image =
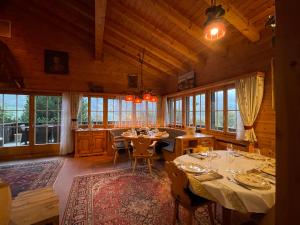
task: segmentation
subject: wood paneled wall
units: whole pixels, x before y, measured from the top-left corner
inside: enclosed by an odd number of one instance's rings
[[[12,38],[6,38],[0,37],[0,40],[7,44],[15,57],[20,67],[22,77],[23,76],[26,88],[38,90],[75,91],[89,91],[89,83],[102,86],[104,92],[115,93],[123,93],[127,88],[127,74],[137,74],[140,69],[138,63],[133,65],[124,61],[105,51],[103,61],[94,59],[94,37],[86,35],[87,39],[81,40],[77,37],[70,34],[67,28],[64,29],[29,13],[25,9],[24,11],[12,4],[6,4],[8,6],[0,8],[0,19],[12,20]],[[67,75],[46,75],[44,72],[44,49],[49,49],[69,52],[69,61],[70,73]],[[164,76],[162,79],[152,74],[144,72],[144,81],[146,86],[160,92],[162,91]],[[86,27],[92,31],[95,27]],[[78,31],[78,35],[82,31]]]

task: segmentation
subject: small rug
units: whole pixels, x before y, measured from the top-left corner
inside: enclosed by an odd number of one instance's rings
[[[147,168],[138,168],[134,175],[131,173],[131,169],[125,169],[114,171],[75,177],[71,188],[62,223],[62,225],[141,225],[167,225],[172,224],[174,202],[170,192],[170,184],[167,175],[164,171],[154,170],[151,177]],[[198,209],[196,215],[200,225],[210,225],[209,219],[206,207]],[[180,216],[185,221],[187,213],[180,209]]]
[[[12,196],[15,197],[21,192],[35,189],[53,185],[62,166],[64,161],[63,159],[44,159],[42,160],[31,160],[27,162],[18,162],[7,164],[0,165],[0,180],[2,180],[10,185]]]

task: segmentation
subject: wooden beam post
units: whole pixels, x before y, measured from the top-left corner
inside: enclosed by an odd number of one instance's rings
[[[103,40],[105,23],[106,8],[107,4],[107,0],[95,0],[95,59],[98,60],[102,59],[103,44]]]
[[[300,106],[299,102],[300,96],[300,59],[299,55],[300,49],[300,30],[298,29],[299,13],[299,0],[276,0],[276,32],[275,55],[275,93],[276,115],[276,205],[276,225],[291,224],[295,224],[299,223],[300,207],[299,208],[300,190],[300,172],[299,165],[300,153],[299,149],[300,143]]]

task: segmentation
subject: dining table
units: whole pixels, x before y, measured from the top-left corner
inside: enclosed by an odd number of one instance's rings
[[[122,137],[129,140],[135,139],[142,136],[143,137],[147,139],[152,139],[150,140],[155,141],[168,138],[169,136],[169,134],[167,133],[160,135],[153,134],[145,135],[141,135],[131,134],[127,135],[121,134]]]
[[[272,162],[275,164],[274,160],[267,157],[249,157],[248,153],[244,154],[240,153],[234,154],[225,150],[215,150],[211,153],[211,157],[199,157],[195,154],[188,154],[177,157],[174,162],[180,169],[192,167],[205,169],[199,173],[191,171],[185,171],[189,179],[189,189],[195,194],[199,196],[213,201],[219,204],[223,207],[223,211],[226,215],[223,214],[223,224],[231,224],[231,217],[230,215],[232,210],[244,213],[266,213],[275,205],[275,186],[276,182],[275,175],[266,174],[259,169],[263,168],[267,162]],[[255,176],[260,176],[267,183],[267,188],[258,188],[250,187],[238,182],[233,178],[239,174],[247,174],[255,171]],[[199,179],[201,173],[214,173],[220,175],[215,179]]]

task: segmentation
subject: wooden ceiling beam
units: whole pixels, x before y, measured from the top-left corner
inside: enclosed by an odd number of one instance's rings
[[[134,57],[138,62],[139,58],[139,54],[141,54],[141,50],[143,49],[136,49],[126,43],[127,42],[117,40],[114,36],[107,32],[104,37],[105,41],[121,49]],[[155,68],[163,74],[174,76],[175,75],[172,70],[172,69],[161,63],[148,56],[146,53],[144,56],[144,60],[145,64],[148,64]]]
[[[95,59],[98,60],[102,59],[103,51],[102,52],[103,45],[103,41],[105,22],[106,12],[107,0],[95,0]]]
[[[210,49],[214,51],[220,52],[223,56],[227,54],[227,52],[226,48],[221,45],[217,45],[205,39],[204,34],[202,28],[187,18],[175,9],[168,4],[162,0],[146,0],[153,4],[152,5],[153,9],[157,11],[163,16],[180,28],[185,32],[197,40],[202,44]]]
[[[168,35],[157,27],[153,26],[152,24],[145,20],[135,12],[134,13],[133,9],[129,9],[125,6],[121,4],[119,4],[114,1],[113,3],[112,1],[113,6],[109,8],[111,11],[116,14],[126,18],[131,23],[143,30],[145,32],[150,34],[161,43],[172,49],[173,49],[178,53],[183,56],[188,60],[193,63],[198,63],[196,64],[204,65],[205,63],[205,59],[196,53],[189,49],[183,44],[179,42],[170,36]]]
[[[134,57],[123,50],[109,43],[104,40],[104,51],[120,59],[125,62],[130,64],[136,67],[138,73],[138,69],[140,65],[141,64],[137,61],[136,57]],[[144,65],[143,69],[147,72],[149,76],[158,78],[159,79],[165,81],[167,80],[167,76],[162,76],[161,73],[163,73],[155,68],[154,69],[151,65],[145,64]]]
[[[219,0],[217,4],[221,4],[225,11],[225,13],[224,18],[238,30],[246,37],[251,41],[254,42],[260,40],[260,34],[258,30],[251,24],[249,20],[242,15],[235,6],[232,5],[229,0]],[[205,0],[209,5],[211,4],[211,0]]]
[[[147,51],[159,58],[163,61],[171,65],[182,72],[188,71],[188,67],[179,60],[171,56],[164,51],[158,48],[141,38],[131,33],[127,30],[126,29],[110,20],[106,20],[106,29],[108,29],[124,39],[132,43],[141,48],[143,48]]]

